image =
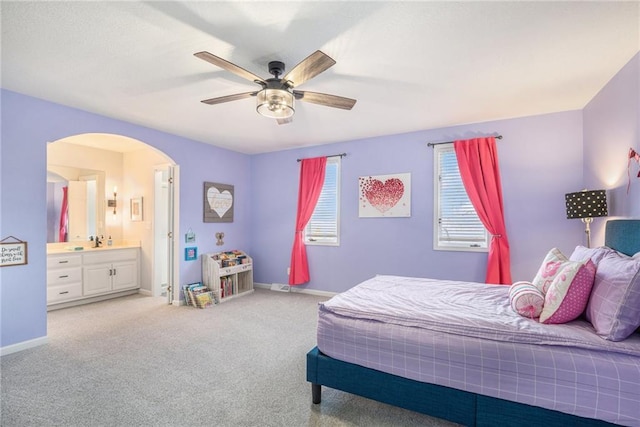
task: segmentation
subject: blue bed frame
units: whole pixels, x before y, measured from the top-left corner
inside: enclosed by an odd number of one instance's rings
[[[566,427],[571,426],[612,426],[613,424],[598,420],[574,416],[560,412],[482,395],[433,384],[420,382],[334,359],[323,354],[315,346],[307,355],[307,380],[312,385],[312,400],[314,404],[321,404],[321,387],[326,386],[378,401],[469,426],[510,426],[537,425]],[[640,251],[640,220],[611,220],[606,223],[605,245],[629,255]]]

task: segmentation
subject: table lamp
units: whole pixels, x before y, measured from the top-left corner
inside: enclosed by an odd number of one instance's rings
[[[583,191],[565,194],[567,220],[568,219],[580,218],[585,224],[585,232],[587,236],[587,247],[590,247],[590,225],[594,217],[608,216],[606,194],[606,190],[583,190]]]

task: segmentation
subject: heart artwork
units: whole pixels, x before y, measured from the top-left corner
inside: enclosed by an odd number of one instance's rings
[[[404,194],[404,185],[401,179],[395,178],[388,179],[383,182],[377,179],[370,177],[361,179],[361,189],[362,195],[369,203],[373,207],[382,213],[384,213],[396,205],[403,196]]]
[[[210,187],[207,191],[207,197],[208,203],[211,209],[221,218],[223,217],[228,210],[232,207],[233,201],[233,196],[227,189],[221,192],[215,187]]]

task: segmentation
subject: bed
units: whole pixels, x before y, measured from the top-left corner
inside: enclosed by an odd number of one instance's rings
[[[501,426],[531,424],[551,426],[569,425],[594,426],[615,425],[640,426],[640,333],[636,332],[623,339],[602,339],[602,333],[583,317],[564,324],[545,325],[518,315],[509,307],[508,286],[502,286],[391,276],[377,276],[319,305],[318,344],[307,355],[307,379],[311,384],[313,404],[321,404],[321,387],[325,386],[469,426]],[[616,251],[615,255],[630,265],[640,265],[639,257],[630,257],[640,251],[640,220],[611,220],[606,223],[605,246]],[[457,312],[464,312],[460,317],[470,317],[472,325],[459,321]],[[634,266],[636,272],[632,279],[634,285],[640,282],[640,271]],[[444,300],[453,307],[450,311],[441,309]],[[609,268],[601,260],[599,274]],[[469,313],[468,307],[471,297],[474,309]],[[364,310],[362,299],[369,299]],[[468,287],[471,294],[460,291]],[[413,308],[424,313],[417,316]],[[632,311],[636,317],[640,311]]]

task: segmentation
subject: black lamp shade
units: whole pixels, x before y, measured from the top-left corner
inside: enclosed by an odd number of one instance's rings
[[[608,216],[606,194],[606,190],[586,190],[578,192],[565,194],[567,220],[568,219],[579,218],[588,218]]]

